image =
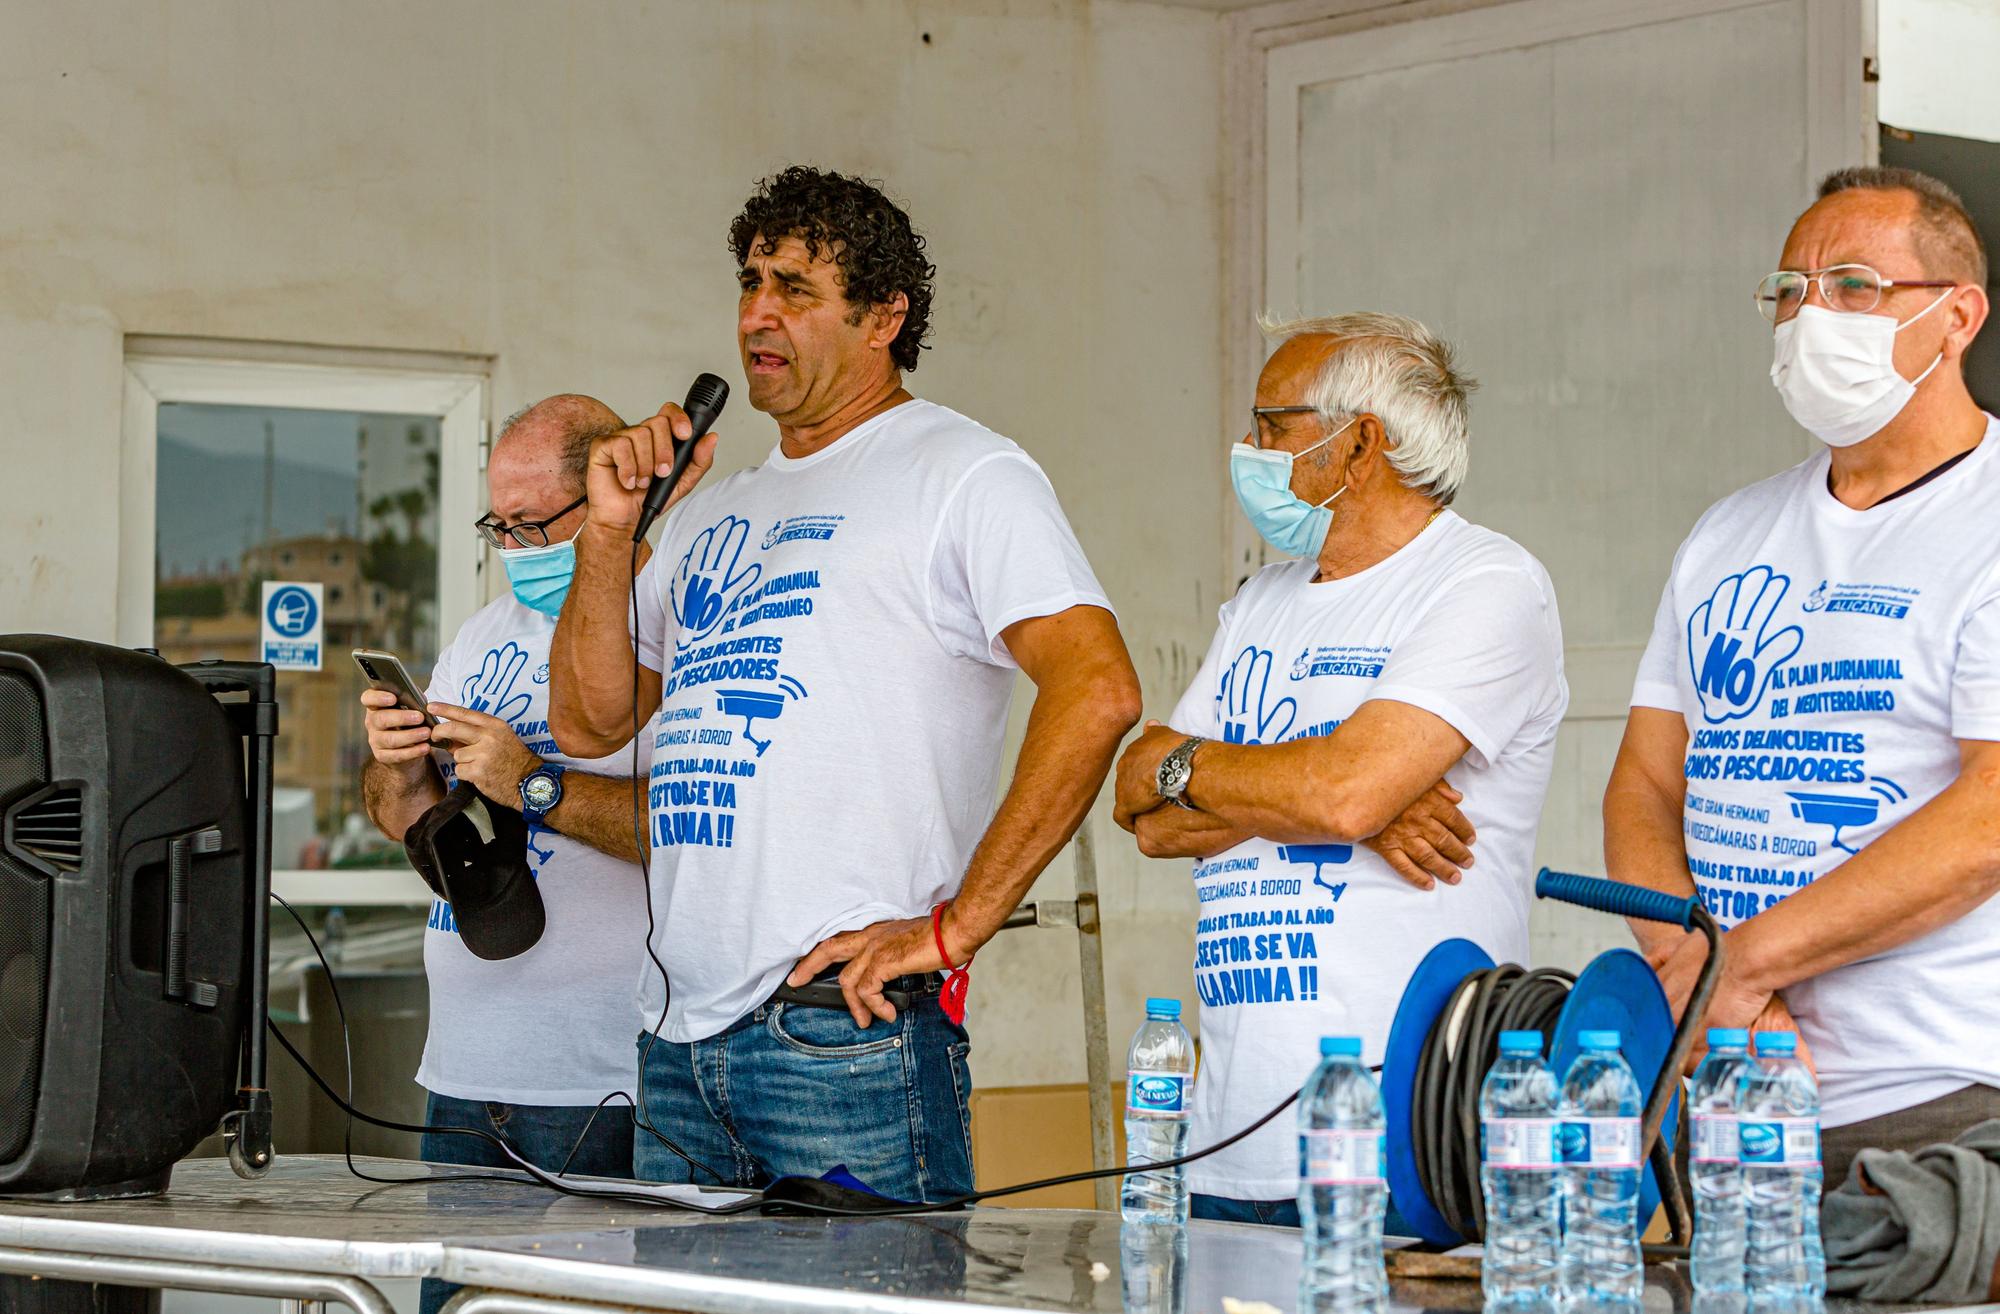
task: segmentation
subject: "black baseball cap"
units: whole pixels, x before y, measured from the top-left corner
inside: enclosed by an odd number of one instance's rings
[[[528,825],[519,811],[490,802],[473,785],[461,781],[409,828],[404,841],[410,861],[436,895],[448,903],[465,948],[484,960],[501,960],[522,954],[537,943],[545,927],[545,911],[527,856]]]

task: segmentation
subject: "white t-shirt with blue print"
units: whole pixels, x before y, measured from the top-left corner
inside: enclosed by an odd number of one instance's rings
[[[673,984],[662,1037],[682,1044],[715,1035],[763,1002],[803,955],[829,935],[886,920],[919,917],[954,894],[996,804],[1003,739],[1017,669],[1001,635],[1013,623],[1085,605],[1109,608],[1045,475],[1015,443],[938,404],[914,399],[875,417],[816,453],[794,460],[775,447],[762,465],[705,484],[669,514],[658,552],[641,576],[636,646],[646,667],[663,672],[663,701],[650,728],[652,885],[659,928],[654,942]],[[643,1010],[650,1026],[662,1003],[659,979],[644,977]]]
[[[1689,732],[1683,829],[1690,870],[1708,907],[1722,925],[1734,926],[1825,875],[1939,794],[1960,772],[1960,740],[2000,740],[2000,422],[1990,421],[1982,444],[1950,470],[1907,494],[1862,511],[1845,506],[1829,493],[1827,452],[1726,498],[1703,515],[1677,554],[1633,694],[1633,704],[1683,713]],[[1817,1062],[1826,1126],[1843,1125],[1907,1108],[1978,1081],[2000,1086],[2000,900],[1990,900],[1955,924],[1783,991]]]
[[[1197,676],[1169,720],[1180,731],[1238,743],[1267,744],[1328,735],[1366,701],[1389,700],[1421,707],[1453,725],[1472,745],[1446,777],[1465,796],[1461,808],[1477,828],[1476,863],[1459,884],[1418,891],[1364,845],[1281,844],[1255,837],[1193,866],[1198,912],[1193,986],[1199,1000],[1202,1064],[1194,1087],[1192,1142],[1210,1145],[1269,1111],[1314,1069],[1323,1035],[1359,1035],[1366,1064],[1379,1064],[1402,991],[1423,956],[1445,938],[1469,938],[1501,962],[1526,962],[1536,831],[1568,695],[1554,590],[1541,564],[1511,540],[1446,511],[1402,549],[1379,564],[1345,578],[1315,583],[1316,562],[1304,559],[1266,567],[1221,609],[1217,634]],[[1194,1191],[1239,1199],[1289,1198],[1297,1190],[1298,1144],[1292,1120],[1280,1117],[1244,1141],[1188,1167]]]
[[[544,906],[546,925],[540,940],[523,954],[504,960],[484,960],[464,948],[447,903],[434,899],[425,935],[425,965],[430,984],[429,1030],[417,1080],[424,1088],[462,1099],[541,1105],[593,1105],[612,1092],[633,1090],[635,1040],[642,1029],[634,992],[642,970],[651,970],[644,953],[645,904],[642,868],[548,829],[530,828],[527,856]],[[602,759],[577,760],[560,753],[548,730],[549,648],[555,621],[520,604],[507,594],[470,617],[439,658],[425,696],[505,719],[530,750],[571,770],[629,778],[634,773],[630,746]],[[450,780],[449,757],[436,754]],[[495,801],[519,809],[519,797]]]

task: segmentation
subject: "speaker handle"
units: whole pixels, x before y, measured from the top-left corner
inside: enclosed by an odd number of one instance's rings
[[[193,858],[198,853],[219,852],[223,836],[219,829],[211,827],[190,834],[173,837],[168,845],[167,944],[163,991],[165,997],[202,1009],[213,1009],[219,1000],[219,988],[214,982],[189,980],[187,967]]]

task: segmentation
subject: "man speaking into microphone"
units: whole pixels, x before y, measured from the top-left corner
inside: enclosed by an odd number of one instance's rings
[[[1109,606],[1042,471],[1016,444],[902,386],[926,345],[934,270],[906,214],[868,182],[797,166],[763,182],[729,229],[740,289],[738,343],[751,406],[778,421],[778,442],[762,463],[694,491],[713,461],[714,437],[701,439],[671,497],[660,550],[638,580],[636,633],[628,627],[631,550],[646,490],[694,428],[678,407],[599,441],[592,454],[576,578],[552,644],[551,730],[566,752],[609,752],[633,735],[634,707],[652,710],[648,817],[654,950],[665,970],[646,977],[639,1047],[644,1118],[685,1155],[641,1131],[634,1159],[641,1178],[750,1186],[783,1174],[817,1175],[841,1163],[876,1191],[937,1201],[972,1189],[963,970],[1077,828],[1139,710],[1139,685]],[[1015,669],[1037,686],[1014,776],[996,811],[993,801]]]

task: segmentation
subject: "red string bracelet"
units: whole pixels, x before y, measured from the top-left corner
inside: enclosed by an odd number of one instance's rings
[[[969,957],[964,964],[955,965],[951,962],[942,933],[942,915],[950,901],[937,903],[932,910],[933,931],[937,950],[947,970],[947,974],[939,1000],[940,1007],[947,1018],[955,1024],[962,1025],[966,1014],[966,1000],[969,987]]]

